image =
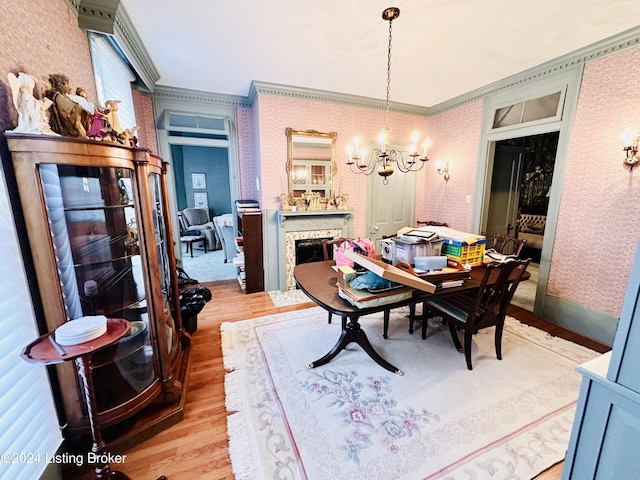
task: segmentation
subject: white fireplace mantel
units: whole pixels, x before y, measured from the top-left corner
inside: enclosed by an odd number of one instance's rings
[[[267,262],[275,262],[271,267],[271,271],[277,271],[278,289],[282,291],[295,289],[295,281],[293,277],[293,269],[295,265],[295,240],[329,237],[351,237],[353,226],[353,210],[284,211],[278,210],[272,217],[275,221],[268,228],[272,229],[270,237],[276,239],[276,246],[277,256],[269,256]]]

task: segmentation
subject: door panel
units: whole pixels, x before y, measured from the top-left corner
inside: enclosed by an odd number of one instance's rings
[[[523,151],[521,147],[503,145],[497,144],[495,152],[491,185],[491,191],[486,231],[492,233],[499,233],[513,235],[515,231],[515,223],[517,215],[519,192],[519,180],[522,169],[522,155]]]
[[[376,244],[376,251],[380,252],[380,240],[385,236],[392,236],[401,228],[414,225],[415,191],[416,173],[403,173],[396,170],[388,179],[388,185],[383,185],[383,178],[376,174],[371,175],[368,180],[367,203],[367,233],[370,239],[374,240]]]

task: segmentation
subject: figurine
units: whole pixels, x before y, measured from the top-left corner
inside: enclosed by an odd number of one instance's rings
[[[137,138],[135,134],[140,127],[136,126],[124,130],[121,126],[117,112],[118,112],[118,108],[119,100],[108,100],[104,103],[107,109],[107,121],[112,129],[116,134],[118,141],[123,144],[134,147],[137,145]]]
[[[93,107],[85,98],[80,95],[72,95],[68,77],[62,74],[53,74],[48,77],[49,89],[45,92],[45,96],[53,102],[50,108],[51,113],[49,122],[52,130],[61,135],[87,138],[87,130],[90,126],[90,119],[93,112]]]
[[[52,104],[51,100],[46,98],[39,100],[34,96],[34,91],[36,84],[35,78],[27,74],[20,72],[17,76],[12,73],[8,73],[8,79],[12,92],[12,97],[14,105],[18,113],[18,126],[12,131],[23,133],[33,133],[55,135],[48,124],[46,111]]]

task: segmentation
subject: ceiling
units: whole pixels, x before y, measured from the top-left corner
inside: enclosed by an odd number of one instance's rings
[[[225,94],[248,96],[252,80],[385,99],[386,89],[388,23],[381,18],[382,11],[389,6],[398,6],[402,12],[394,23],[390,101],[423,106],[432,106],[594,43],[637,26],[640,15],[640,0],[401,0],[395,3],[379,0],[327,0],[317,1],[285,0],[235,0],[231,1],[175,0],[122,0],[121,4],[130,16],[160,76],[159,85]]]

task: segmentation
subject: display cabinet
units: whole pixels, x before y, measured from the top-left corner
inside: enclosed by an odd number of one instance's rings
[[[166,163],[146,150],[99,142],[61,137],[5,134],[11,155],[47,329],[53,331],[65,322],[80,321],[94,315],[127,319],[131,325],[129,333],[112,346],[94,354],[94,379],[98,422],[102,428],[111,427],[116,436],[147,436],[182,419],[190,338],[181,325],[176,269],[165,183]],[[73,441],[81,439],[89,428],[87,407],[80,378],[71,361],[56,366],[60,387],[62,405],[66,418],[65,437]]]

